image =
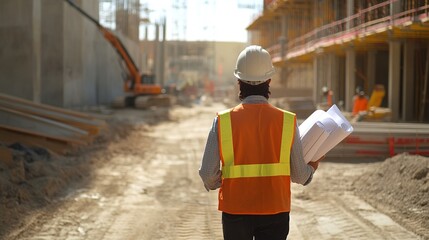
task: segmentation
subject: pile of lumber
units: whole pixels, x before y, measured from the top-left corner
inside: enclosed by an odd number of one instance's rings
[[[98,134],[107,126],[105,122],[90,115],[79,112],[37,103],[3,94],[0,94],[0,142],[6,144],[21,143],[28,146],[41,147],[59,154],[64,154],[71,151],[77,147],[91,143]]]

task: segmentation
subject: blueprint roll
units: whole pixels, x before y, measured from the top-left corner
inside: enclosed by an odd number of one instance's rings
[[[328,111],[318,110],[314,111],[299,127],[300,137],[303,147],[303,151],[305,162],[316,161],[325,155],[345,138],[353,132],[353,127],[342,114],[336,105],[333,105]]]

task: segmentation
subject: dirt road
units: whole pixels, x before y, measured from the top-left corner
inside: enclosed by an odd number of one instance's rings
[[[11,233],[6,239],[143,239],[222,239],[220,214],[217,210],[217,191],[206,192],[197,173],[207,134],[215,113],[221,106],[212,107],[176,108],[170,113],[170,120],[154,125],[141,124],[136,127],[134,132],[124,139],[113,143],[92,156],[92,160],[97,166],[87,183],[78,185],[49,206],[33,214],[26,224]],[[368,164],[362,165],[330,162],[322,163],[311,185],[307,187],[293,185],[293,192],[290,239],[419,239],[416,235],[402,227],[385,214],[381,213],[347,190],[348,180],[362,172]],[[139,111],[116,112],[117,116],[129,117],[137,123],[142,120]]]

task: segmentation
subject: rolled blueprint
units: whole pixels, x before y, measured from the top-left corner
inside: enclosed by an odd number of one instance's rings
[[[327,111],[317,110],[306,119],[299,127],[300,135],[303,147],[303,151],[305,162],[316,161],[326,154],[353,131],[353,127],[342,114],[336,105],[334,105]]]

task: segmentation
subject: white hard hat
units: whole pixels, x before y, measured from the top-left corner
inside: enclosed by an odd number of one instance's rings
[[[239,55],[237,59],[236,66],[234,74],[237,78],[245,82],[253,85],[257,85],[266,81],[272,77],[275,73],[275,69],[272,64],[272,60],[270,54],[264,49],[260,46],[253,45],[245,48]]]
[[[323,86],[322,89],[323,94],[324,93],[328,92],[328,87],[327,86]]]

